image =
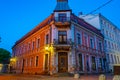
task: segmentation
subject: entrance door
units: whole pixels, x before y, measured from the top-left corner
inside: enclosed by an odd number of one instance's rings
[[[59,52],[58,55],[58,72],[67,72],[68,70],[68,56],[66,52]]]
[[[45,54],[45,70],[48,70],[48,54]]]
[[[22,74],[24,71],[24,67],[25,59],[23,59],[22,68]]]

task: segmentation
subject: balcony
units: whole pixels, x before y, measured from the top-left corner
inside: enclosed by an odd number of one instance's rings
[[[70,17],[63,18],[57,17],[55,17],[55,25],[58,27],[62,27],[62,28],[66,27],[70,27]]]
[[[55,47],[57,51],[58,50],[65,50],[69,51],[72,45],[72,43],[71,39],[67,39],[66,41],[59,42],[59,40],[58,39],[54,39],[53,43],[53,47]]]
[[[93,55],[104,56],[105,56],[105,53],[102,51],[95,49],[93,49],[89,47],[87,47],[83,45],[78,45],[78,50],[79,50],[83,52],[89,53]]]

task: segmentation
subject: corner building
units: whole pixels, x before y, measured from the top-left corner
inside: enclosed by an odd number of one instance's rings
[[[62,73],[66,72],[71,73],[75,73],[76,71],[80,73],[95,73],[104,72],[105,70],[106,63],[104,50],[103,45],[104,38],[100,31],[98,30],[94,27],[78,17],[74,15],[68,5],[68,0],[57,0],[57,4],[55,9],[53,13],[50,16],[37,26],[31,31],[15,43],[15,44],[12,49],[13,49],[13,57],[17,58],[16,64],[14,66],[16,72],[19,73],[41,74],[45,74],[50,73],[54,74],[57,73]]]

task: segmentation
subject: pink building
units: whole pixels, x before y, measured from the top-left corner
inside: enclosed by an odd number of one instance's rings
[[[95,73],[104,72],[106,63],[104,50],[103,47],[103,42],[104,38],[100,31],[94,27],[78,17],[74,15],[68,5],[68,0],[57,0],[57,4],[55,9],[53,13],[46,20],[41,23],[31,31],[18,41],[16,43],[13,47],[13,57],[17,57],[17,61],[14,67],[17,73],[21,73],[19,72],[26,73],[31,73],[35,74],[35,73],[39,74],[46,73],[65,73],[63,72],[73,73],[77,72],[82,73]]]

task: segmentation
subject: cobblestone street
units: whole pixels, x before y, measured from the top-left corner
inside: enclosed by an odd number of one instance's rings
[[[53,77],[49,76],[37,75],[20,75],[14,74],[16,75],[10,74],[0,74],[0,80],[98,80],[99,75],[81,75],[79,79],[76,79],[72,77]],[[113,76],[111,75],[106,75],[107,79],[108,80],[112,80]]]

